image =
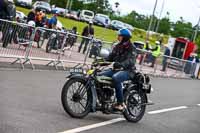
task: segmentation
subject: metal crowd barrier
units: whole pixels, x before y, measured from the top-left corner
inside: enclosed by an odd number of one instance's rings
[[[197,78],[199,73],[199,63],[195,63],[191,61],[181,59],[170,56],[168,56],[161,54],[157,57],[155,58],[155,62],[154,66],[152,66],[152,62],[154,59],[153,55],[152,57],[152,52],[140,49],[137,49],[137,67],[139,71],[150,74],[154,76],[166,77],[185,78]]]
[[[16,59],[12,64],[19,62],[24,70],[24,64],[30,63],[33,69],[35,69],[35,64],[42,61],[47,61],[46,66],[54,65],[57,70],[59,65],[61,65],[65,71],[65,67],[64,63],[79,65],[88,65],[88,59],[87,57],[89,52],[90,46],[94,38],[90,37],[85,37],[74,34],[69,31],[63,31],[53,30],[45,28],[39,27],[32,27],[26,24],[16,23],[18,22],[13,22],[5,20],[0,20],[0,31],[2,40],[1,44],[0,53],[0,57],[13,59],[12,58]],[[85,51],[85,54],[78,53],[78,49],[81,40],[86,39],[88,40],[88,47]],[[4,42],[6,42],[7,46],[4,45]],[[11,62],[10,60],[7,62]]]
[[[6,61],[10,62],[13,60],[11,59],[16,59],[15,61],[10,64],[13,64],[19,61],[23,69],[24,69],[24,64],[26,63],[22,60],[26,60],[27,56],[27,49],[31,42],[30,43],[31,30],[35,31],[34,30],[34,27],[29,26],[26,24],[9,21],[0,19],[0,46],[1,44],[0,51],[0,57],[7,58],[9,59]]]
[[[41,63],[47,65],[54,65],[57,70],[59,65],[65,70],[66,66],[86,66],[90,64],[94,59],[90,58],[96,54],[90,52],[97,47],[97,51],[100,51],[96,45],[100,45],[105,48],[111,49],[113,42],[108,42],[91,37],[85,37],[78,35],[66,30],[61,31],[49,29],[41,27],[32,27],[26,24],[18,23],[0,19],[0,58],[8,58],[8,62],[12,61],[11,65],[12,64],[19,62],[24,70],[24,64],[30,63],[33,69],[35,69],[35,64]],[[199,65],[190,61],[184,60],[161,54],[155,59],[155,63],[153,67],[150,67],[153,58],[151,52],[140,49],[137,49],[137,61],[136,65],[138,70],[143,72],[149,74],[156,76],[175,77],[196,77],[199,73],[198,69]],[[81,51],[79,52],[80,43],[84,40],[88,43],[88,47],[85,49],[85,53],[83,55],[84,44]],[[161,71],[164,67],[165,65],[165,70]],[[14,61],[11,59],[15,59]]]

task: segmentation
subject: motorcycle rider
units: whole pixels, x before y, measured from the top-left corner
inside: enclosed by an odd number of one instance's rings
[[[48,20],[48,25],[49,29],[56,29],[57,27],[57,23],[58,19],[57,21],[58,12],[56,11],[52,17]]]
[[[113,69],[110,69],[106,70],[99,75],[101,75],[105,76],[112,77],[116,92],[117,104],[115,105],[113,105],[113,109],[119,111],[123,111],[125,107],[124,103],[123,94],[122,82],[126,81],[133,77],[134,76],[135,64],[135,49],[130,40],[132,36],[131,32],[127,29],[122,29],[118,31],[118,38],[117,38],[119,42],[113,49],[107,60],[107,61],[112,62],[114,62],[113,67]]]

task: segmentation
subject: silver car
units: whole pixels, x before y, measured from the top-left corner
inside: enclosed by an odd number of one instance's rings
[[[111,21],[110,22],[110,18],[106,15],[102,14],[96,14],[93,20],[94,24],[105,27],[108,27],[109,26]]]

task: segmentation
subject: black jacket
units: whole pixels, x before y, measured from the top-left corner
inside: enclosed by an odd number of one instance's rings
[[[109,56],[107,60],[111,62],[119,62],[123,68],[125,70],[126,70],[130,71],[135,70],[136,53],[135,49],[131,42],[126,42],[123,44],[118,44],[113,48],[112,52]]]
[[[83,29],[82,36],[85,36],[94,35],[94,28],[89,26],[87,26]]]

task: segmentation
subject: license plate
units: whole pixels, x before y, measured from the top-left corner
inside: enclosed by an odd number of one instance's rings
[[[81,68],[70,68],[69,71],[70,73],[75,74],[75,73],[79,74],[83,74],[83,69]]]

